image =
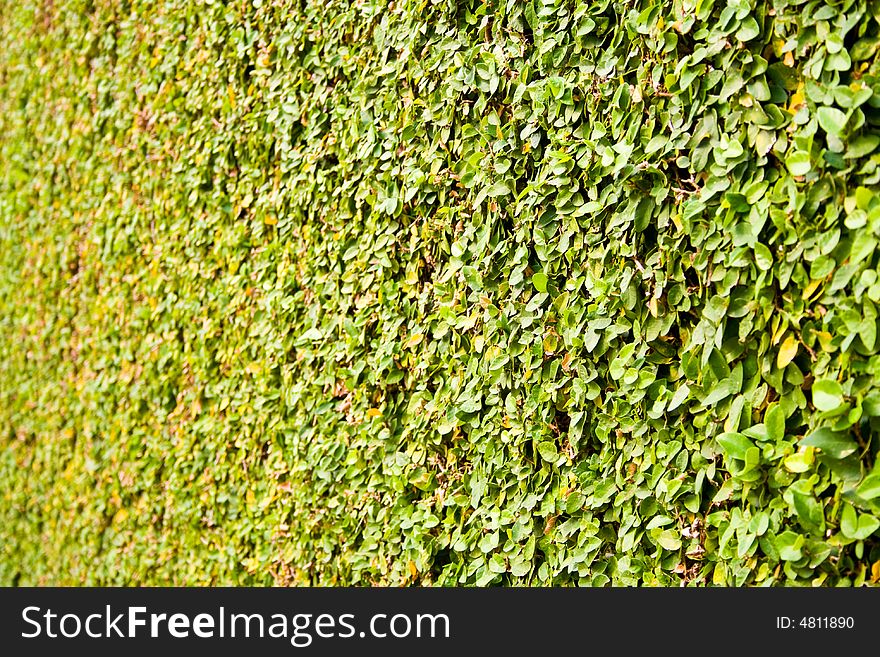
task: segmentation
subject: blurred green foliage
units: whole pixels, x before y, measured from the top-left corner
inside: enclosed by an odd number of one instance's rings
[[[880,201],[880,2],[859,0],[488,1],[378,0],[1,0],[0,10],[0,584],[860,585],[880,580],[880,354],[878,348]]]

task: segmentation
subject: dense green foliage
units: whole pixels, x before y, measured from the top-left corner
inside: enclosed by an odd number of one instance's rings
[[[0,583],[79,584],[607,584],[850,585],[880,580],[880,348],[878,341],[880,202],[880,1],[708,0],[634,1],[272,0],[1,0],[0,5]]]

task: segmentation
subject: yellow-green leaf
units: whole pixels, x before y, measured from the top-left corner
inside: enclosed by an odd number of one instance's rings
[[[795,336],[790,334],[783,342],[780,347],[777,356],[777,366],[779,369],[783,369],[794,359],[798,352],[799,348],[799,344]]]

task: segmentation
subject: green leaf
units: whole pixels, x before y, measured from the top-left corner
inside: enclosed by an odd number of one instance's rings
[[[763,535],[768,530],[770,518],[768,512],[760,511],[753,516],[749,524],[749,530],[759,536]]]
[[[716,383],[702,402],[706,406],[712,406],[732,395],[738,393],[743,382],[733,377],[728,377]]]
[[[858,520],[857,513],[853,507],[849,504],[845,504],[841,516],[840,528],[844,535],[850,538],[854,538],[854,534],[858,531]]]
[[[849,259],[850,263],[857,263],[874,254],[877,246],[877,240],[866,231],[860,231],[854,236]]]
[[[555,443],[548,441],[543,441],[538,443],[538,451],[543,460],[555,463],[557,460],[559,455]]]
[[[880,46],[880,40],[873,36],[870,35],[858,40],[851,49],[851,56],[853,60],[860,61],[871,58]]]
[[[682,542],[676,532],[672,530],[664,530],[657,535],[656,540],[660,546],[667,550],[678,550],[681,546]]]
[[[740,29],[736,32],[735,37],[740,41],[745,42],[753,39],[760,35],[761,31],[757,22],[753,16],[746,16],[741,24]]]
[[[880,519],[867,514],[860,514],[856,538],[864,540],[874,534],[880,526]]]
[[[478,412],[482,407],[482,401],[480,396],[467,395],[459,400],[459,407],[462,412],[470,414]]]
[[[849,142],[844,157],[848,159],[860,158],[870,154],[880,145],[880,135],[872,134],[861,135]]]
[[[803,176],[810,172],[812,167],[809,153],[801,151],[794,151],[785,158],[786,165],[792,176]]]
[[[873,317],[868,317],[860,322],[858,326],[858,333],[866,349],[873,352],[875,345],[877,336],[876,329],[876,319]]]
[[[857,488],[856,493],[858,496],[865,500],[872,500],[880,496],[880,473],[876,473],[867,476]]]
[[[770,438],[766,424],[762,423],[759,423],[742,431],[743,434],[750,438],[761,442],[768,441]]]
[[[816,534],[823,534],[825,530],[825,524],[823,508],[813,494],[807,494],[792,487],[791,491],[794,509],[803,525]]]
[[[585,497],[582,493],[576,492],[570,494],[566,500],[565,508],[567,513],[571,515],[582,509],[584,507]]]
[[[676,391],[672,397],[667,408],[667,411],[672,411],[679,407],[689,396],[691,390],[687,384],[682,384]]]
[[[313,327],[304,332],[300,337],[300,340],[305,341],[315,341],[323,339],[323,335],[319,328]]]
[[[813,404],[819,411],[831,411],[837,409],[843,402],[843,391],[842,387],[837,381],[830,379],[818,379],[813,383],[811,388]]]
[[[841,531],[847,538],[855,540],[865,540],[880,527],[880,520],[868,514],[858,514],[852,505],[845,504],[842,511],[840,527]]]
[[[804,473],[811,469],[815,460],[813,453],[809,450],[805,450],[790,455],[785,458],[783,463],[785,468],[791,472],[796,473]]]
[[[727,456],[745,461],[747,450],[754,447],[754,443],[743,434],[738,432],[726,432],[719,435],[716,439],[724,452]]]
[[[839,52],[843,49],[844,46],[843,41],[839,34],[829,34],[827,38],[825,43],[827,51],[832,54]]]
[[[755,253],[755,260],[759,269],[766,271],[772,268],[773,264],[773,257],[768,247],[760,243],[756,243],[754,247]]]
[[[491,185],[487,190],[487,195],[491,197],[496,197],[503,196],[511,194],[511,190],[507,183],[499,181]]]
[[[819,124],[827,133],[837,136],[841,134],[847,121],[847,117],[845,113],[835,108],[822,106],[817,111],[817,116]]]
[[[774,403],[769,406],[765,412],[764,423],[767,428],[767,432],[768,440],[779,442],[785,437],[785,429],[786,421],[785,412],[779,403]]]
[[[543,293],[547,292],[548,277],[542,272],[538,272],[533,275],[531,280],[533,285],[537,291]]]
[[[775,537],[775,546],[779,554],[779,558],[783,561],[799,561],[802,557],[802,547],[805,540],[804,536],[791,531],[786,531]]]
[[[822,452],[835,459],[842,459],[856,451],[858,447],[857,443],[853,440],[844,432],[835,432],[828,428],[819,428],[800,441],[800,445],[820,448]]]
[[[478,546],[483,553],[487,553],[491,552],[497,548],[499,544],[499,532],[495,531],[487,534],[479,541]]]

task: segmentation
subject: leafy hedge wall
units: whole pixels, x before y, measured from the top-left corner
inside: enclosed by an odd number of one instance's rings
[[[880,204],[880,1],[763,1],[343,0],[2,0],[0,18],[0,584],[467,584],[856,585],[880,580],[880,357],[878,339]]]

